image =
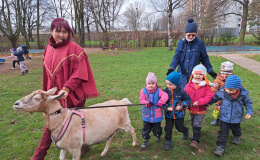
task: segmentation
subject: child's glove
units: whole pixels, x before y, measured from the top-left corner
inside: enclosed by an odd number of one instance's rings
[[[162,104],[161,103],[157,103],[157,107],[162,107]]]
[[[176,69],[173,68],[172,68],[168,69],[168,70],[166,74],[167,76]]]
[[[211,78],[216,79],[217,75],[218,74],[213,71],[209,72],[209,74],[213,77]]]
[[[147,105],[147,107],[153,107],[155,105],[151,102],[150,101]]]

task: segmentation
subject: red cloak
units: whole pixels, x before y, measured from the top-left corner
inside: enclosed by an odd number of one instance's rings
[[[95,82],[90,65],[88,60],[88,56],[80,46],[73,42],[68,38],[64,44],[66,44],[57,46],[53,45],[53,39],[52,35],[49,39],[49,43],[46,47],[44,52],[43,65],[43,90],[47,91],[48,90],[54,87],[58,88],[56,94],[64,87],[71,89],[67,98],[67,104],[65,104],[65,100],[60,101],[63,107],[84,107],[85,102],[87,98],[93,98],[99,95],[97,91]]]

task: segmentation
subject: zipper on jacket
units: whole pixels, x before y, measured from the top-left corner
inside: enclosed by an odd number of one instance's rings
[[[232,117],[233,105],[233,100],[232,102],[231,109],[230,122],[231,124]]]

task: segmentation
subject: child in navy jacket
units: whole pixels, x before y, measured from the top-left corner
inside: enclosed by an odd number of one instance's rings
[[[178,131],[183,133],[183,139],[187,139],[188,137],[188,131],[189,131],[188,127],[184,127],[184,121],[185,111],[188,106],[189,105],[191,100],[189,95],[181,88],[179,84],[181,77],[182,77],[180,73],[173,71],[166,78],[166,82],[167,86],[168,87],[163,90],[164,91],[168,94],[169,98],[165,105],[162,107],[166,109],[165,114],[165,116],[166,124],[164,128],[165,132],[165,136],[166,142],[164,149],[167,151],[171,150],[172,144],[172,130],[175,123],[175,126]]]
[[[215,152],[216,155],[221,156],[223,154],[229,134],[229,129],[233,130],[232,131],[233,136],[232,143],[235,144],[239,144],[240,138],[242,134],[240,124],[242,122],[243,118],[244,110],[243,106],[245,106],[246,110],[246,114],[245,118],[250,119],[253,113],[252,104],[251,98],[249,97],[249,93],[241,84],[241,80],[238,76],[234,75],[230,75],[226,80],[225,87],[224,87],[215,94],[210,104],[212,104],[218,101],[218,100],[222,100],[223,101],[221,105],[219,114],[220,124],[220,129],[218,133],[218,137],[216,142],[217,146],[217,148]]]
[[[157,86],[157,79],[154,73],[150,72],[149,72],[147,77],[146,80],[146,87],[141,90],[139,99],[141,104],[147,104],[142,107],[142,115],[143,123],[142,136],[144,140],[143,144],[141,145],[141,149],[146,149],[148,144],[148,140],[150,139],[150,133],[152,129],[154,134],[156,138],[156,141],[159,141],[162,134],[162,131],[161,122],[163,119],[162,109],[162,105],[168,100],[168,96],[162,89]]]
[[[13,52],[13,55],[17,56],[20,66],[21,72],[21,76],[25,74],[26,73],[28,73],[28,70],[25,64],[25,61],[23,56],[24,52],[23,53],[22,47],[18,47],[17,50],[17,52]]]

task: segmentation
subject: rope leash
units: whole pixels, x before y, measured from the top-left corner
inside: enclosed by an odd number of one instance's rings
[[[145,104],[134,104],[120,105],[116,105],[104,106],[100,106],[86,107],[80,107],[70,108],[73,109],[77,110],[80,109],[86,109],[101,108],[115,107],[130,106],[135,106],[142,105],[146,105],[149,103]]]

